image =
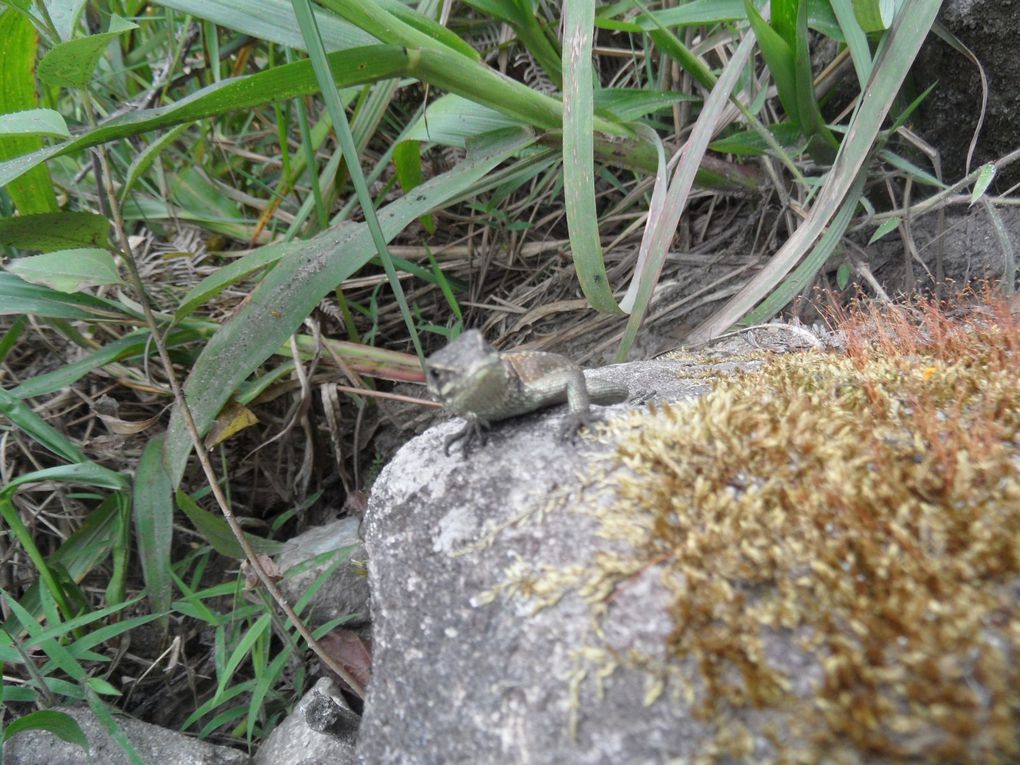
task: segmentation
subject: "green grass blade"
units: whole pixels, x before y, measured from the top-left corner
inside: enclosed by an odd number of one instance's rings
[[[122,282],[116,263],[108,250],[96,248],[75,248],[22,257],[16,259],[7,266],[8,271],[31,283],[48,287],[62,293],[72,293],[91,287],[118,284]]]
[[[139,318],[133,310],[119,304],[83,293],[63,293],[41,286],[31,284],[12,274],[0,271],[0,315],[32,314],[50,318],[77,319],[91,321],[122,321]]]
[[[66,742],[74,744],[89,752],[89,747],[87,738],[75,719],[66,713],[53,710],[37,710],[13,721],[4,728],[2,740],[4,742],[21,732],[29,730],[41,730],[51,733]]]
[[[137,25],[113,14],[110,18],[108,31],[73,39],[56,45],[49,50],[40,61],[36,72],[39,80],[47,84],[72,88],[83,89],[87,87],[100,60],[111,42],[125,32],[137,29]]]
[[[39,641],[39,648],[63,671],[74,680],[81,682],[88,678],[88,673],[81,665],[56,639],[49,638]],[[43,632],[43,627],[19,602],[5,591],[0,589],[0,595],[30,637],[34,637]]]
[[[173,535],[173,508],[171,482],[162,461],[163,436],[148,440],[138,464],[134,488],[133,507],[133,520],[147,596],[154,612],[163,614],[159,622],[164,631],[168,628],[168,617],[173,595],[173,583],[171,577],[171,551]]]
[[[424,360],[424,353],[418,336],[418,332],[386,243],[360,163],[360,156],[352,134],[345,110],[331,76],[330,68],[309,0],[292,0],[295,11],[324,100],[338,138],[348,171],[374,244],[390,285],[398,304],[412,343],[419,358]]]
[[[849,225],[858,206],[866,177],[866,173],[862,171],[837,213],[832,219],[818,243],[791,274],[758,306],[749,313],[744,321],[749,324],[756,324],[769,320],[798,294],[804,290],[835,251],[842,237]]]
[[[34,73],[37,43],[36,33],[30,21],[15,9],[8,7],[0,15],[0,115],[38,107]],[[7,186],[7,191],[19,211],[23,214],[54,212],[58,209],[55,191],[48,170],[43,167],[33,167],[27,176]],[[0,136],[0,161],[39,150],[44,144],[39,136]],[[8,185],[4,181],[0,181],[0,186]]]
[[[22,399],[48,394],[70,386],[94,370],[124,359],[139,359],[147,350],[151,356],[155,352],[149,340],[150,334],[147,329],[137,330],[118,340],[112,341],[105,346],[84,356],[77,361],[52,371],[29,379],[20,385],[7,391],[12,396]],[[167,348],[174,348],[193,342],[203,337],[202,333],[192,329],[181,329],[170,333],[166,338]]]
[[[117,723],[107,704],[97,694],[91,687],[86,686],[85,694],[89,707],[102,725],[121,748],[123,752],[134,765],[146,765],[123,730]]]
[[[250,701],[247,722],[247,730],[251,733],[255,728],[255,724],[259,715],[263,712],[263,703],[271,688],[275,685],[293,654],[292,644],[287,642],[264,671],[257,674]]]
[[[593,92],[592,46],[593,42],[594,4],[585,0],[566,0],[564,6],[563,175],[564,201],[574,265],[580,286],[590,305],[597,310],[614,314],[621,314],[607,276],[599,234],[594,185]]]
[[[0,138],[7,136],[41,136],[65,138],[71,138],[65,121],[61,114],[51,109],[29,109],[7,114],[0,114]]]
[[[234,648],[226,662],[219,670],[219,680],[215,697],[219,698],[232,678],[237,668],[252,649],[253,644],[267,632],[272,622],[272,613],[265,613],[249,627],[242,638]]]
[[[44,253],[80,247],[104,247],[108,245],[109,220],[97,213],[64,211],[19,216],[14,218],[0,219],[0,244],[16,247],[23,250],[32,250]]]
[[[627,296],[633,299],[633,305],[616,358],[617,362],[625,359],[633,343],[659,277],[669,246],[689,197],[701,161],[725,111],[733,90],[753,52],[755,37],[747,33],[729,61],[705,102],[687,142],[681,159],[678,163],[661,212],[656,218],[650,214],[641,250],[643,261],[639,260],[635,275],[638,285],[637,290]]]
[[[779,99],[792,122],[802,125],[802,121],[798,106],[796,69],[794,51],[783,37],[774,30],[757,10],[751,0],[745,0],[745,10],[758,44],[778,92]]]
[[[299,31],[292,7],[286,0],[259,0],[257,13],[253,12],[251,0],[158,0],[158,4],[209,21],[226,28],[289,48],[304,50],[304,40]],[[335,16],[319,11],[316,15],[326,48],[331,51],[342,50],[374,44],[375,40],[370,34]]]
[[[75,443],[55,429],[19,399],[15,397],[8,391],[0,389],[0,414],[38,443],[53,453],[69,462],[88,462],[84,453]]]
[[[176,494],[176,504],[189,519],[197,530],[213,549],[222,555],[237,560],[244,560],[246,556],[226,521],[221,515],[210,513],[197,504],[191,496],[179,490]],[[283,547],[282,543],[245,532],[245,536],[256,551],[270,555],[278,554]]]
[[[854,65],[860,87],[864,88],[869,78],[873,64],[870,47],[865,33],[855,15],[852,0],[831,0],[832,7],[845,39]]]

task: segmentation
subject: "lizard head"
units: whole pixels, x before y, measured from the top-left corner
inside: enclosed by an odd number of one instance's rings
[[[479,330],[468,330],[447,346],[428,357],[425,366],[427,388],[440,403],[454,411],[458,411],[458,403],[473,391],[492,374],[502,369],[498,352],[485,341]]]

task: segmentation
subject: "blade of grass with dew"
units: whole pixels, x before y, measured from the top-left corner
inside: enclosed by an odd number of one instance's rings
[[[658,279],[670,244],[689,197],[698,168],[729,101],[732,92],[753,52],[755,39],[752,34],[746,34],[731,57],[705,102],[683,150],[667,192],[662,214],[655,221],[649,216],[641,248],[646,252],[645,262],[638,262],[634,277],[638,284],[633,297],[633,306],[616,357],[617,362],[624,360],[631,348]],[[644,237],[648,237],[648,246],[644,246]]]
[[[575,270],[581,289],[592,308],[606,313],[621,314],[608,279],[599,235],[594,183],[593,108],[593,76],[592,59],[594,4],[585,0],[566,0],[564,4],[563,88],[563,173],[564,203]]]
[[[763,299],[767,293],[776,287],[811,247],[835,213],[851,188],[879,133],[883,122],[916,55],[928,32],[941,4],[940,0],[905,0],[889,33],[880,45],[869,82],[834,163],[807,218],[769,262],[734,298],[692,332],[687,341],[691,343],[704,342],[724,332]]]
[[[310,0],[291,0],[319,84],[320,90],[336,134],[369,231],[416,352],[420,359],[424,360],[424,353],[418,336],[418,332],[386,243],[361,166],[359,153],[347,119],[346,112],[336,89],[312,9]]]
[[[10,136],[40,136],[66,138],[70,138],[70,133],[61,114],[51,109],[33,108],[5,114],[0,114],[0,138]]]
[[[0,113],[18,112],[38,107],[34,73],[37,51],[37,37],[31,22],[14,8],[9,7],[0,14],[0,75]],[[0,186],[7,185],[7,191],[19,212],[25,214],[53,212],[59,209],[51,177],[46,168],[35,166],[29,175],[10,185],[0,181]],[[39,136],[2,136],[0,140],[0,160],[42,150],[43,142]]]
[[[363,222],[331,229],[307,241],[288,243],[289,257],[279,262],[252,293],[251,298],[228,323],[215,333],[198,358],[185,385],[185,392],[200,432],[204,434],[231,393],[267,358],[283,345],[322,298],[371,259],[375,253],[369,233]],[[533,143],[535,137],[529,133],[516,132],[495,137],[448,172],[434,177],[417,189],[414,194],[402,197],[381,210],[380,221],[387,237],[394,237],[408,224],[422,215],[440,208],[482,178],[504,160]],[[177,408],[172,413],[165,451],[174,486],[180,481],[192,443]]]

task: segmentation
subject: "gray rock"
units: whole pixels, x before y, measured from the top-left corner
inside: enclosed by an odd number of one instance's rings
[[[349,708],[333,681],[323,677],[302,699],[294,710],[273,732],[260,748],[254,759],[254,765],[343,765],[354,762],[358,718]]]
[[[303,615],[311,626],[315,627],[340,616],[354,615],[353,624],[367,620],[369,592],[364,548],[358,533],[359,520],[353,517],[346,517],[324,525],[310,528],[289,541],[276,560],[277,568],[286,575],[279,586],[291,603],[296,602],[325,570],[338,563],[314,595]],[[301,566],[307,561],[328,552],[336,552],[317,563]]]
[[[76,720],[89,741],[89,754],[75,744],[69,743],[48,732],[32,730],[17,734],[4,745],[3,752],[5,765],[131,765],[130,758],[88,708],[62,708],[57,710],[69,714]],[[126,717],[115,717],[116,721],[146,765],[247,765],[251,759],[244,752],[224,746],[216,746],[174,731]]]
[[[601,700],[587,683],[576,738],[571,731],[572,707],[569,681],[576,667],[573,649],[581,645],[590,626],[588,607],[578,598],[568,598],[535,614],[531,605],[501,599],[486,605],[484,594],[504,581],[506,571],[521,557],[555,566],[572,563],[579,551],[599,548],[590,528],[578,528],[576,517],[554,512],[538,524],[533,514],[551,492],[574,485],[586,459],[582,452],[600,447],[589,442],[580,447],[561,444],[554,438],[565,411],[562,407],[494,426],[487,444],[474,450],[469,459],[443,455],[443,440],[460,425],[450,422],[433,428],[404,447],[377,479],[364,524],[373,599],[374,670],[360,735],[359,756],[364,763],[452,764],[457,763],[662,763],[663,752],[694,754],[693,743],[703,725],[673,706],[644,707],[645,679],[636,673],[607,677]],[[704,370],[682,380],[685,365],[675,362],[644,362],[599,370],[595,373],[627,383],[638,398],[674,400],[707,392]],[[638,605],[640,630],[651,641],[669,625],[646,600]],[[508,525],[482,550],[477,545],[495,525]],[[609,408],[609,414],[623,412],[626,404]]]

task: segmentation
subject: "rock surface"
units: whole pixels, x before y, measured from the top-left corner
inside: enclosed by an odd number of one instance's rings
[[[532,604],[501,600],[483,605],[486,593],[498,586],[522,555],[554,565],[570,563],[579,549],[598,550],[590,528],[577,527],[577,517],[554,512],[540,524],[532,514],[553,491],[575,485],[589,450],[599,450],[598,444],[564,445],[554,439],[564,412],[561,407],[495,426],[486,445],[465,458],[443,455],[443,440],[460,425],[451,421],[434,428],[406,445],[380,475],[370,500],[365,529],[372,592],[375,647],[373,673],[359,740],[359,756],[364,763],[452,764],[457,763],[662,763],[664,753],[694,755],[700,725],[669,705],[645,708],[645,679],[637,672],[606,677],[603,697],[598,699],[590,682],[583,683],[581,709],[572,706],[570,683],[577,666],[575,653],[591,624],[587,605],[574,596],[536,613]],[[684,364],[674,362],[648,362],[604,369],[595,372],[630,385],[632,397],[678,400],[708,391],[703,372],[683,380]],[[669,625],[643,596],[630,602],[637,613],[625,639],[645,638],[653,644]],[[492,528],[522,520],[491,537],[491,546],[477,548]],[[607,416],[626,410],[626,404],[608,408]],[[573,717],[579,718],[575,737],[570,730]]]
[[[18,734],[8,741],[3,748],[3,761],[8,765],[131,765],[131,759],[88,708],[60,708],[76,720],[89,741],[89,755],[76,745],[64,741],[51,733],[35,730]],[[164,728],[129,718],[117,717],[117,721],[144,763],[161,765],[247,765],[249,758],[246,753],[229,747],[216,746]]]
[[[303,698],[283,723],[276,727],[268,739],[263,743],[253,761],[253,765],[345,765],[355,762],[355,748],[358,718],[348,707],[334,682],[323,677]]]

